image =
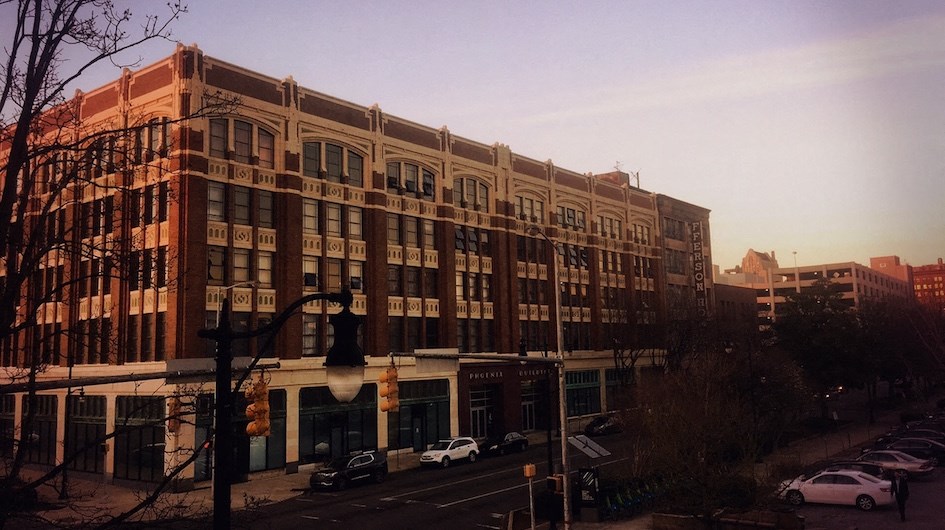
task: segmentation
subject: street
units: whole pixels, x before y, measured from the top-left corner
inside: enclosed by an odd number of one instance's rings
[[[413,469],[389,475],[384,483],[355,486],[343,491],[318,491],[302,494],[294,499],[234,514],[234,523],[253,521],[252,528],[292,529],[317,524],[317,528],[360,529],[425,529],[449,527],[453,529],[498,529],[504,513],[528,506],[528,484],[522,469],[525,463],[536,463],[538,479],[532,484],[536,492],[546,487],[544,479],[547,473],[546,445],[533,446],[521,453],[482,459],[475,463],[461,463],[446,469]],[[617,435],[598,438],[615,453],[594,463],[604,469],[609,465],[622,459],[617,443],[621,437]],[[572,469],[591,464],[585,455],[571,457]]]

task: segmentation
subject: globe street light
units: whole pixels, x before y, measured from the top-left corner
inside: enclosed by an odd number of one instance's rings
[[[571,529],[570,488],[568,453],[568,431],[566,401],[566,386],[563,347],[563,339],[561,313],[560,286],[558,260],[558,244],[552,240],[536,225],[531,225],[526,228],[527,234],[540,236],[553,247],[553,281],[556,316],[556,339],[557,357],[560,362],[558,367],[559,407],[559,417],[561,433],[561,453],[563,478],[562,483],[564,528],[567,530]]]
[[[354,298],[347,288],[340,293],[315,293],[307,295],[293,302],[267,325],[255,330],[233,332],[230,321],[230,304],[227,298],[222,299],[222,316],[216,328],[199,330],[198,337],[214,339],[217,343],[216,372],[215,442],[213,448],[215,468],[213,475],[213,527],[218,530],[230,530],[231,490],[229,476],[232,467],[233,437],[232,427],[233,403],[231,386],[232,378],[232,356],[231,345],[233,340],[248,339],[263,335],[275,335],[298,308],[311,301],[324,300],[343,305],[342,311],[330,317],[330,321],[335,327],[335,342],[327,353],[325,364],[329,388],[338,401],[349,402],[356,397],[362,385],[365,362],[363,353],[357,345],[357,330],[361,320],[349,310]],[[251,371],[262,355],[260,350],[247,369]]]

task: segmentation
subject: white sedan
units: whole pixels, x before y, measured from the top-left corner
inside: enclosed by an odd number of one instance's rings
[[[880,479],[865,473],[854,471],[839,470],[820,472],[810,477],[801,476],[789,481],[782,482],[779,489],[781,497],[791,504],[798,505],[806,502],[831,504],[854,505],[861,510],[868,511],[877,506],[893,504],[894,499],[891,493],[891,485],[890,481]]]

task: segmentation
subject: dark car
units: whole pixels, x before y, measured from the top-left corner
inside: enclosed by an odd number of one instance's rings
[[[521,452],[526,450],[528,446],[528,438],[517,432],[510,432],[504,435],[489,438],[479,446],[485,454],[496,455],[503,455],[513,452]]]
[[[386,454],[375,451],[365,451],[350,454],[346,456],[333,459],[324,467],[313,472],[310,478],[310,485],[312,489],[327,488],[345,489],[350,483],[365,480],[370,480],[376,483],[382,483],[387,476],[388,470]]]
[[[622,429],[615,415],[607,414],[593,419],[584,429],[584,434],[590,436],[594,436],[610,434],[622,432]]]
[[[884,448],[902,452],[918,458],[929,460],[933,465],[938,466],[945,464],[945,445],[934,440],[919,438],[902,438],[887,444]]]

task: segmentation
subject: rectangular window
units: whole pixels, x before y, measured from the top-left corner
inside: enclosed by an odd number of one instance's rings
[[[167,246],[162,246],[157,248],[156,277],[156,285],[158,288],[167,286],[168,269],[167,250]],[[107,293],[110,282],[110,278],[106,278],[105,288]],[[111,266],[106,261],[105,265],[108,269]]]
[[[225,184],[211,181],[208,185],[208,221],[226,221],[226,188]],[[140,200],[140,192],[132,195],[132,200]]]
[[[302,352],[302,356],[313,356],[317,355],[318,329],[318,320],[319,316],[314,314],[303,313],[303,320],[302,339],[303,337]]]
[[[434,221],[426,219],[422,220],[423,226],[423,248],[426,249],[432,250],[436,248],[435,233],[435,228]]]
[[[316,257],[312,256],[303,256],[302,260],[303,282],[304,289],[314,289],[318,287],[318,262]]]
[[[341,205],[330,203],[326,204],[327,214],[327,235],[335,237],[342,237],[342,214]]]
[[[435,200],[435,181],[433,173],[423,169],[422,174],[422,195],[424,199],[431,200]]]
[[[419,169],[418,166],[411,164],[404,164],[404,186],[407,192],[412,194],[416,194],[418,190],[418,173]]]
[[[273,228],[274,224],[274,197],[272,192],[259,190],[258,193],[258,204],[259,226],[263,228]]]
[[[273,271],[274,257],[272,252],[260,251],[257,254],[257,265],[258,269],[257,278],[260,287],[272,288],[273,282]]]
[[[349,285],[350,289],[357,291],[364,289],[363,262],[351,261],[348,266],[349,270]]]
[[[464,299],[465,295],[465,273],[461,272],[455,272],[455,295],[458,300]]]
[[[326,288],[331,292],[337,292],[341,290],[342,284],[342,260],[332,258],[327,261],[328,270],[327,273],[327,283]]]
[[[348,228],[347,237],[354,240],[363,240],[363,210],[359,207],[350,206],[347,208],[348,218]]]
[[[410,247],[419,248],[419,219],[411,216],[404,216],[405,232],[405,240],[406,246]]]
[[[250,250],[246,249],[233,249],[233,282],[242,282],[249,281],[251,277]]]
[[[321,144],[317,142],[305,142],[303,145],[303,165],[302,172],[304,176],[315,177],[319,177],[320,163],[320,154]]]
[[[466,247],[465,234],[465,230],[460,226],[455,227],[455,249],[465,253]]]
[[[274,136],[270,133],[260,128],[258,133],[259,151],[259,165],[264,168],[274,168]]]
[[[338,146],[330,144],[326,144],[326,163],[327,181],[340,183],[343,169],[343,149]]]
[[[406,284],[407,288],[407,297],[420,297],[420,291],[421,269],[418,267],[407,267],[406,272],[407,280]]]
[[[252,124],[238,120],[234,122],[234,146],[233,159],[238,162],[249,163],[252,155]]]
[[[402,245],[400,227],[400,218],[399,214],[389,213],[387,215],[387,238],[388,244],[395,245]]]
[[[226,262],[226,248],[219,246],[208,246],[208,284],[215,285],[224,285],[225,280]]]
[[[348,184],[353,187],[363,187],[363,157],[350,151],[348,153]]]
[[[400,189],[400,163],[387,163],[387,188],[389,192],[397,193]]]
[[[396,265],[388,265],[388,296],[402,296],[403,294],[401,267]]]
[[[423,289],[425,298],[438,298],[438,270],[430,268],[423,268]]]
[[[303,198],[303,232],[309,234],[314,234],[318,233],[318,201],[313,199]]]
[[[492,301],[491,294],[491,276],[483,273],[480,277],[481,281],[481,290],[482,300],[487,302]]]
[[[251,191],[248,187],[240,186],[235,186],[233,197],[233,223],[247,225],[251,224],[250,195]]]

